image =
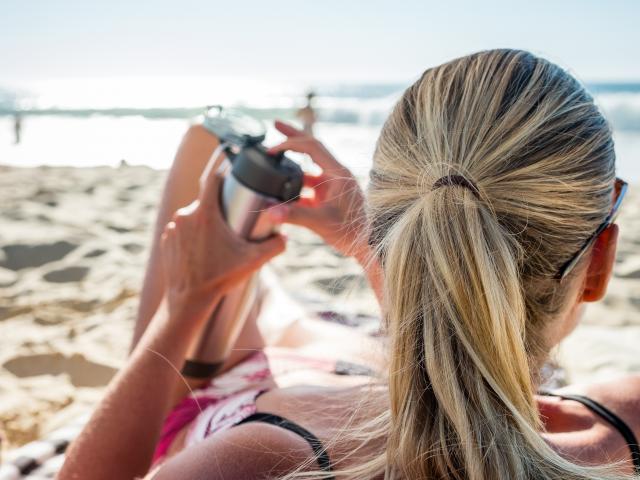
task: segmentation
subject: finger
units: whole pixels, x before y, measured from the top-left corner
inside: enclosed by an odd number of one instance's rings
[[[268,153],[272,155],[277,154],[284,151],[289,150],[301,153],[310,153],[306,150],[310,150],[309,146],[304,146],[304,142],[300,142],[301,139],[306,142],[310,141],[309,139],[300,137],[291,137],[280,143],[272,147],[268,148]]]
[[[307,211],[299,212],[300,208],[315,209],[320,205],[315,197],[300,197],[294,204],[290,203],[281,203],[269,208],[266,212],[270,221],[276,224],[290,223],[291,211],[295,210],[294,216],[296,220],[299,218],[303,218]],[[292,223],[299,223],[297,220]]]
[[[166,225],[163,233],[161,237],[161,241],[160,245],[162,261],[165,266],[170,265],[174,262],[175,258],[175,253],[173,247],[177,230],[175,222],[171,221]]]
[[[211,210],[218,213],[220,209],[220,193],[223,177],[216,170],[212,170],[206,178],[201,187],[200,198],[200,202],[207,210]]]
[[[290,137],[283,142],[268,149],[268,154],[276,154],[288,150],[294,151],[300,153],[305,153],[311,155],[318,153],[318,141],[311,137],[306,136],[302,137]]]
[[[226,157],[223,150],[223,145],[219,145],[212,154],[200,178],[200,197],[203,201],[206,198],[209,202],[215,196],[217,202],[221,180],[223,177],[222,167],[226,161]]]
[[[273,207],[267,211],[269,217],[273,222],[278,224],[287,223],[302,226],[313,230],[323,221],[321,214],[314,204],[303,205],[298,202],[297,204],[285,205],[280,205]]]
[[[313,161],[321,167],[325,171],[341,171],[345,169],[328,151],[322,144],[312,137],[304,136],[299,137],[291,137],[278,145],[271,147],[267,152],[273,155],[287,150],[310,155]]]
[[[213,173],[219,172],[222,170],[222,166],[226,161],[226,156],[223,149],[225,145],[220,144],[212,153],[200,177],[200,181],[201,187],[206,183],[208,177]]]
[[[303,186],[306,187],[310,188],[314,188],[318,186],[326,181],[326,176],[320,175],[318,176],[314,175],[304,174],[303,181]]]
[[[312,196],[302,196],[296,201],[295,206],[300,206],[316,208],[322,206],[321,200],[317,194]]]
[[[288,137],[296,137],[305,135],[305,132],[298,129],[287,123],[283,122],[277,119],[274,123],[275,128],[280,132]]]
[[[292,205],[288,213],[287,219],[287,223],[303,226],[313,230],[321,223],[325,221],[322,217],[322,212],[317,208],[315,204],[303,205],[299,203],[298,204]]]
[[[252,245],[251,251],[252,249],[253,263],[254,267],[258,268],[271,259],[283,252],[284,252],[286,245],[286,237],[282,235],[278,234],[270,237],[258,243]]]
[[[266,213],[271,221],[276,224],[281,224],[286,222],[289,215],[290,207],[288,204],[278,204],[268,209]]]
[[[235,269],[231,271],[221,286],[220,282],[214,282],[211,288],[222,288],[224,291],[260,268],[267,262],[285,250],[286,242],[286,237],[282,235],[274,235],[260,242],[244,242],[242,250],[240,251],[243,259],[242,263]]]
[[[180,217],[186,216],[191,214],[198,208],[200,201],[199,199],[196,199],[188,205],[177,210],[174,215],[173,219]]]

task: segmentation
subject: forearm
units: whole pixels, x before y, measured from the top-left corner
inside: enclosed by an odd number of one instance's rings
[[[116,478],[125,480],[144,475],[150,466],[153,453],[164,420],[171,406],[172,391],[181,380],[177,371],[182,364],[185,354],[193,336],[202,322],[192,316],[205,315],[202,311],[182,311],[169,313],[166,302],[163,302],[147,330],[122,371],[111,382],[105,397],[81,434],[69,450],[66,461],[58,478],[63,480],[72,479],[111,479]],[[193,318],[175,318],[188,315]]]

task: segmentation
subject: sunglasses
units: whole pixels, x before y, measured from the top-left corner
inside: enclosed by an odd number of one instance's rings
[[[562,266],[554,278],[557,280],[562,280],[568,275],[579,262],[584,255],[599,236],[599,235],[616,221],[622,201],[628,189],[628,183],[619,178],[616,178],[615,185],[615,202],[611,211],[606,218],[603,223],[599,225],[595,232],[589,237],[577,253]]]

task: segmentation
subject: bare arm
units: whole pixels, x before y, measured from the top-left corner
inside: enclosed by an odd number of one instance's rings
[[[192,339],[207,319],[223,294],[285,248],[282,237],[273,237],[260,243],[249,243],[235,236],[226,225],[218,208],[221,179],[212,171],[198,200],[187,209],[177,213],[165,229],[161,247],[166,285],[165,299],[124,368],[112,382],[105,397],[81,434],[69,450],[66,461],[58,477],[63,480],[76,479],[132,479],[147,472],[163,421],[171,405],[171,398],[178,381],[176,366],[180,366]]]
[[[105,396],[86,427],[67,453],[67,459],[59,475],[59,480],[76,479],[132,479],[137,476],[142,476],[148,471],[155,446],[158,440],[163,421],[171,406],[171,393],[181,379],[173,366],[181,364],[190,342],[203,320],[207,318],[207,309],[202,307],[190,308],[169,313],[167,302],[163,302],[125,367],[112,382]]]
[[[155,480],[216,480],[239,479],[247,480],[279,478],[293,471],[313,454],[310,447],[304,440],[292,433],[274,426],[263,424],[246,424],[217,434],[171,458],[148,478]],[[315,463],[311,463],[311,468],[317,467]]]

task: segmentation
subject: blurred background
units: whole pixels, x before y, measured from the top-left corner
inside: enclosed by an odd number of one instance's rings
[[[233,106],[269,122],[275,118],[299,122],[295,112],[305,105],[307,92],[314,91],[315,134],[364,182],[379,129],[399,94],[427,68],[478,50],[501,47],[527,49],[562,65],[585,83],[613,125],[620,175],[633,184],[620,219],[622,232],[615,277],[605,301],[588,309],[584,321],[556,354],[558,382],[593,381],[640,370],[640,203],[633,187],[640,179],[640,2],[633,0],[540,0],[533,2],[506,0],[443,2],[419,0],[277,1],[157,0],[94,2],[75,0],[2,0],[0,7],[0,403],[0,429],[5,450],[34,440],[92,408],[126,357],[158,201],[166,173],[183,133],[208,104]],[[287,252],[271,266],[286,288],[311,311],[332,320],[367,329],[377,327],[377,306],[357,265],[323,246],[320,240],[304,230],[292,230]],[[269,127],[267,143],[278,141],[278,135]]]
[[[448,5],[421,0],[389,1],[248,1],[226,2],[208,0],[113,2],[3,0],[0,21],[0,161],[16,165],[117,165],[121,160],[166,169],[187,121],[209,104],[236,105],[263,118],[290,118],[309,89],[315,91],[319,122],[317,132],[349,166],[361,173],[366,172],[378,129],[399,94],[427,68],[479,49],[506,47],[528,49],[564,66],[589,86],[615,126],[620,173],[633,180],[640,175],[637,159],[640,148],[640,65],[638,59],[640,4],[633,0],[579,0],[526,2],[465,0]],[[21,111],[21,142],[15,146],[15,111]]]

